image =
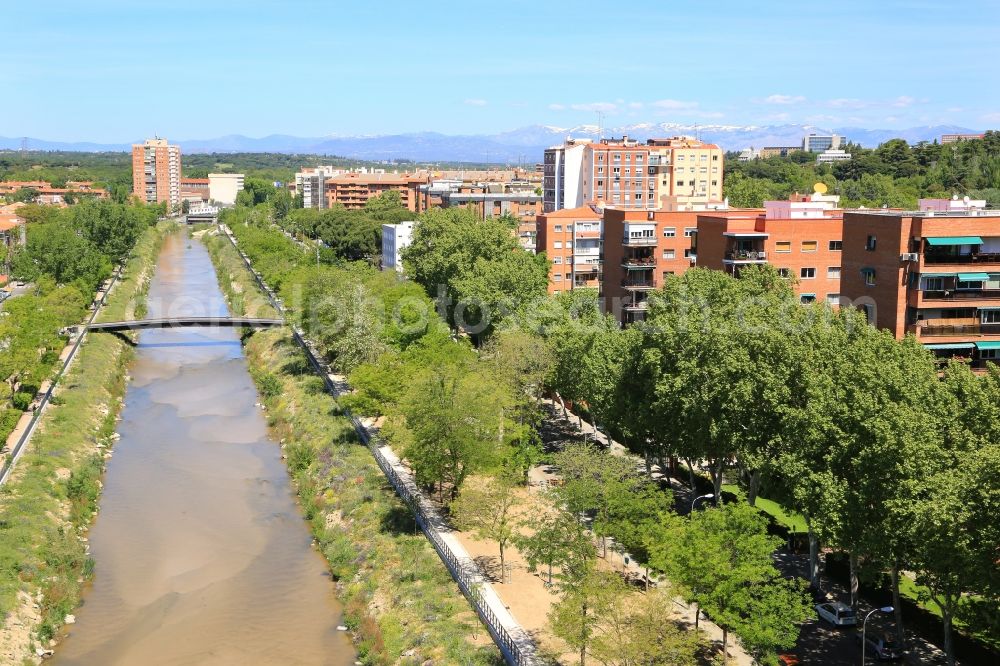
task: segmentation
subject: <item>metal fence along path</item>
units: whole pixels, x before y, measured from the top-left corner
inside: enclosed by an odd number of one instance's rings
[[[534,640],[517,622],[487,580],[483,571],[451,534],[450,528],[433,505],[423,498],[411,475],[389,446],[376,435],[357,417],[345,409],[344,413],[350,419],[357,434],[370,451],[383,474],[406,505],[465,596],[469,601],[508,663],[518,666],[539,666],[545,662],[539,656]],[[293,338],[303,351],[313,369],[323,380],[327,391],[336,398],[347,389],[346,384],[339,385],[330,377],[330,371],[317,357],[312,346],[296,326],[292,326]],[[225,225],[219,226],[237,251],[259,287],[275,310],[287,321],[291,321],[283,305],[252,265],[248,257],[241,251],[235,238]]]

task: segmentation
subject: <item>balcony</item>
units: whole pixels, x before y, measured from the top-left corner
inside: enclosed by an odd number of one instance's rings
[[[948,264],[957,265],[982,264],[1000,264],[1000,253],[987,253],[976,252],[965,254],[929,253],[925,253],[923,257],[924,265],[944,265]]]
[[[645,312],[648,308],[648,302],[645,300],[641,300],[623,304],[623,308],[625,311],[638,312]]]
[[[584,239],[600,239],[601,235],[600,230],[574,230],[574,234],[575,238]]]
[[[624,289],[632,291],[646,291],[654,289],[655,286],[651,280],[629,279],[621,280],[621,285]]]
[[[976,289],[964,290],[948,290],[926,291],[921,292],[923,301],[958,301],[981,300],[996,300],[1000,299],[1000,289]]]
[[[654,236],[650,237],[645,236],[641,237],[623,237],[623,245],[630,247],[651,247],[657,245],[657,238]]]
[[[766,262],[766,252],[762,250],[735,250],[726,253],[724,262],[744,262],[751,263],[753,262],[762,263]]]
[[[916,328],[919,337],[949,337],[975,335],[1000,335],[1000,323],[983,323],[977,318],[943,319],[917,321]]]
[[[621,266],[627,270],[650,270],[656,268],[656,261],[654,257],[645,257],[643,258],[624,258],[622,261]]]

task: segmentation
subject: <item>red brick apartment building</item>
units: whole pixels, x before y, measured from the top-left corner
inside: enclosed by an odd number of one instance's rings
[[[642,320],[646,312],[648,292],[662,287],[665,275],[682,274],[693,265],[692,238],[698,231],[699,211],[631,210],[605,208],[604,213],[604,254],[603,293],[606,311],[624,324]]]
[[[135,144],[132,148],[133,176],[133,195],[147,203],[157,203],[166,202],[172,206],[180,204],[181,155],[179,146],[169,144],[165,139],[147,139],[144,144]]]
[[[594,206],[584,206],[577,208],[560,210],[538,216],[536,251],[540,253],[544,252],[549,261],[549,293],[558,293],[578,288],[591,288],[600,290],[602,286],[602,211]]]
[[[721,270],[736,276],[744,265],[771,264],[784,276],[797,279],[796,292],[804,303],[823,299],[834,305],[839,304],[842,267],[843,211],[837,208],[838,197],[813,194],[793,197],[791,201],[766,201],[764,210],[725,211],[717,213],[703,213],[698,216],[696,243],[697,266]]]
[[[970,359],[976,368],[1000,358],[1000,211],[990,211],[976,207],[941,209],[921,200],[921,212],[849,211],[844,216],[842,296],[867,312],[871,322],[901,338],[910,332],[941,358],[956,356]]]
[[[180,178],[180,195],[182,200],[207,202],[209,200],[210,182],[208,178]]]
[[[416,176],[405,174],[384,174],[380,173],[370,174],[349,173],[325,179],[325,195],[328,208],[338,204],[350,209],[363,208],[368,199],[379,195],[387,191],[394,190],[400,193],[402,204],[410,210],[416,212],[418,208],[419,192],[420,185],[426,185],[429,181],[429,176]]]

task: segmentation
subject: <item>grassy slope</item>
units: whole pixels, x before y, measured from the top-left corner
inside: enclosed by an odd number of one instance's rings
[[[365,663],[420,663],[429,658],[440,664],[502,664],[495,647],[427,540],[413,531],[413,520],[383,476],[367,449],[358,442],[351,426],[284,329],[253,333],[244,346],[250,367],[266,406],[273,438],[282,441],[303,511],[338,584],[339,595],[345,606],[345,621],[354,632]],[[205,241],[216,264],[222,288],[227,297],[237,293],[247,316],[266,314],[270,307],[258,292],[235,251],[224,238],[207,236]]]
[[[97,444],[110,445],[121,397],[125,389],[125,372],[132,350],[114,335],[91,334],[84,343],[26,451],[6,486],[0,489],[0,611],[5,617],[15,607],[17,590],[42,591],[42,623],[38,630],[41,639],[48,639],[80,600],[81,581],[90,575],[91,563],[77,534],[85,530],[96,509],[103,458]],[[123,280],[113,292],[101,317],[106,320],[121,319],[144,297],[148,270],[153,267],[167,224],[148,231],[138,243]]]

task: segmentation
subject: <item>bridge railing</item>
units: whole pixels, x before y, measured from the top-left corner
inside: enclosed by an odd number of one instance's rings
[[[532,666],[538,663],[531,650],[515,640],[483,596],[481,585],[483,576],[479,566],[471,560],[463,562],[442,539],[440,530],[436,524],[440,519],[430,515],[423,505],[420,493],[402,479],[380,449],[384,443],[378,435],[373,436],[362,422],[348,410],[344,409],[344,413],[351,422],[360,440],[367,446],[385,477],[407,507],[458,585],[463,594],[469,601],[508,663],[517,666]],[[330,377],[328,369],[316,357],[311,346],[297,327],[292,326],[293,338],[303,351],[310,365],[323,381],[326,389],[332,396],[337,397],[341,391]],[[235,239],[228,230],[224,228],[225,234],[238,252],[260,288],[276,310],[285,315],[284,307],[259,275],[253,269],[248,257],[240,251]]]

